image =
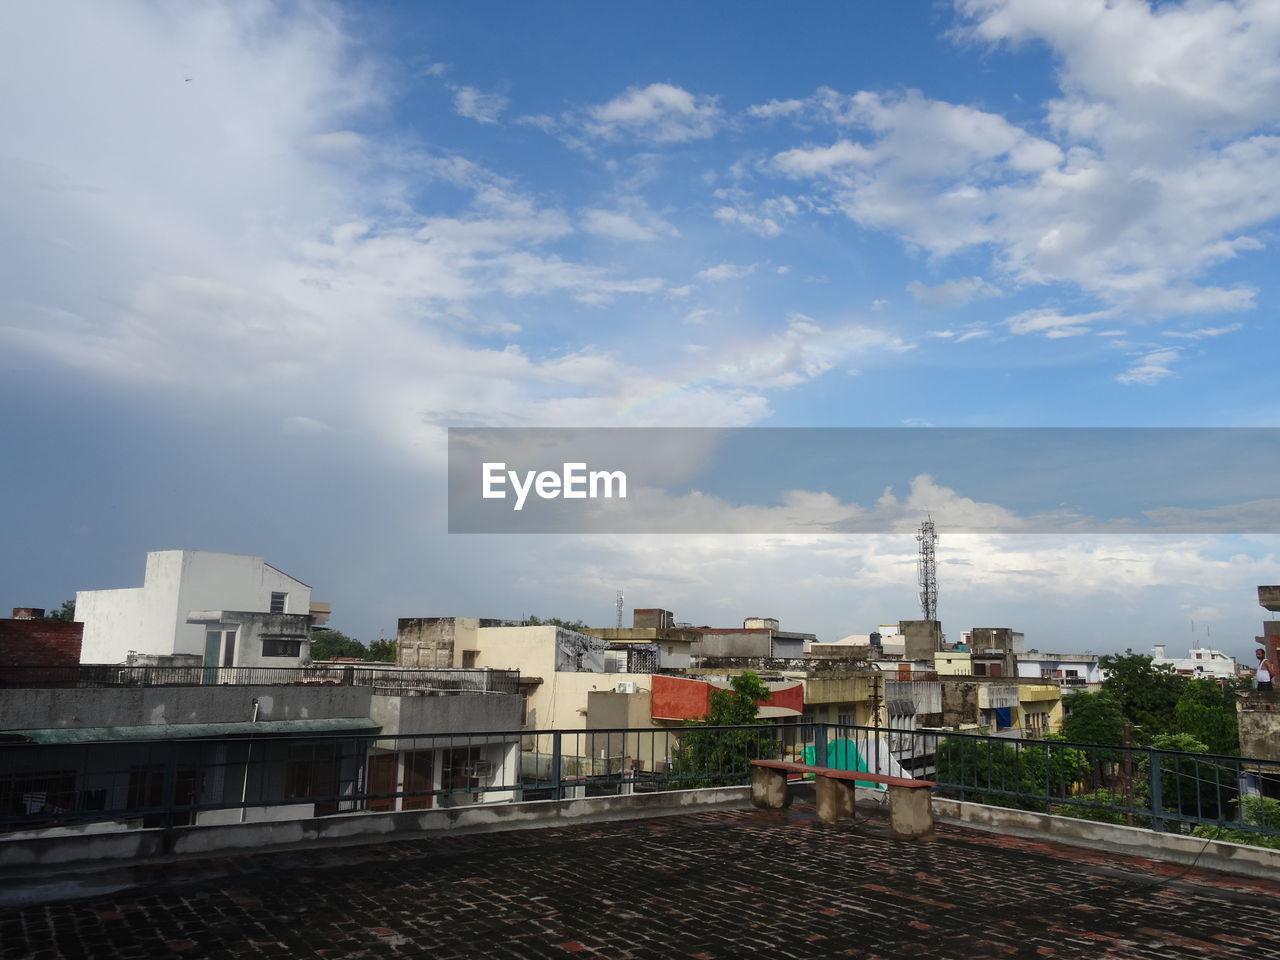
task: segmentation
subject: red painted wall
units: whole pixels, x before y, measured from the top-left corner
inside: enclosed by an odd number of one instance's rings
[[[698,719],[705,715],[709,707],[710,685],[703,681],[662,675],[653,675],[651,687],[651,713],[653,718],[673,720]]]
[[[699,719],[708,712],[712,684],[699,679],[658,675],[653,675],[651,687],[651,714],[654,719],[678,720]],[[773,692],[769,698],[757,702],[762,706],[775,706],[793,710],[798,714],[804,712],[803,684],[798,681],[792,685]]]

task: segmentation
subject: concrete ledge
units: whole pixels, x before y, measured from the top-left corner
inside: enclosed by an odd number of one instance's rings
[[[951,823],[975,829],[1039,840],[1049,839],[1065,844],[1109,852],[1205,868],[1243,876],[1273,880],[1280,875],[1280,850],[1205,839],[1187,835],[1160,833],[1145,829],[946,799],[935,796],[931,803],[938,822]],[[869,800],[873,791],[866,791]]]
[[[259,852],[302,844],[319,845],[380,842],[438,833],[478,833],[683,814],[693,811],[749,807],[751,787],[743,786],[660,792],[596,798],[466,806],[397,813],[362,813],[288,821],[187,826],[170,830],[146,829],[105,833],[91,824],[80,830],[60,828],[56,835],[25,834],[0,840],[0,867],[6,872],[28,868],[181,859],[241,851]]]

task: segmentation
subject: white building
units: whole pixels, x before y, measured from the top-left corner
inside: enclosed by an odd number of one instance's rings
[[[1018,676],[1022,678],[1037,678],[1057,683],[1064,693],[1078,691],[1097,692],[1104,678],[1099,662],[1099,655],[1089,653],[1079,654],[1066,654],[1031,651],[1018,656]]]
[[[1237,674],[1237,665],[1235,659],[1220,651],[1208,648],[1198,647],[1189,649],[1187,658],[1170,658],[1165,656],[1165,645],[1161,644],[1153,646],[1153,666],[1170,665],[1177,673],[1194,676],[1217,679],[1224,678],[1234,678]]]
[[[328,619],[328,605],[312,603],[310,586],[278,570],[259,557],[186,550],[149,551],[142,587],[76,592],[76,620],[85,623],[81,659],[85,663],[118,663],[164,657],[168,662],[207,666],[297,666],[309,661],[310,626]]]

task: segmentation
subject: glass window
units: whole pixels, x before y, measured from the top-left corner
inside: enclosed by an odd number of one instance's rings
[[[282,592],[273,592],[271,595],[270,608],[270,612],[274,614],[281,614],[285,613],[287,594]]]
[[[301,641],[275,638],[263,640],[262,657],[296,657],[300,656]]]

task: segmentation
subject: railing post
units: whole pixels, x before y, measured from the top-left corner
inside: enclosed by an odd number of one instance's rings
[[[553,799],[558,800],[563,799],[562,782],[562,734],[560,730],[552,731],[552,749],[551,772]]]
[[[1044,759],[1045,785],[1045,808],[1044,812],[1047,814],[1052,814],[1052,742],[1046,742],[1044,748],[1045,752]]]
[[[163,801],[164,813],[163,818],[165,829],[172,829],[175,825],[175,811],[177,779],[177,756],[178,742],[170,741],[168,745],[163,781]]]
[[[814,766],[827,767],[827,724],[823,723],[814,723]]]
[[[1153,831],[1163,832],[1162,768],[1158,754],[1153,750],[1149,750],[1150,790],[1151,795],[1152,821],[1151,827]]]

